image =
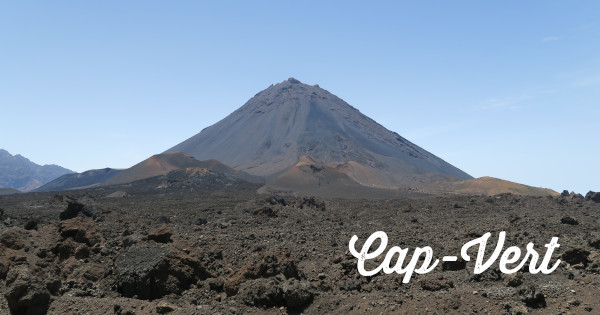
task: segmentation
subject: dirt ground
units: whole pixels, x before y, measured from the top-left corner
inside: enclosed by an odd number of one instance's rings
[[[155,314],[330,313],[383,313],[572,314],[600,312],[600,203],[569,197],[523,197],[514,195],[425,197],[388,200],[376,199],[346,200],[300,197],[257,195],[253,186],[214,190],[180,189],[148,193],[126,189],[117,193],[112,188],[56,193],[37,193],[0,196],[0,302],[0,314],[9,314],[9,306],[15,313],[42,314]],[[488,255],[495,246],[499,231],[506,231],[506,246],[517,245],[525,252],[526,243],[533,242],[541,256],[552,237],[558,237],[560,246],[551,257],[562,262],[552,274],[529,274],[527,267],[513,275],[500,273],[497,262],[481,274],[473,274],[474,259],[468,262],[442,263],[441,258],[446,255],[460,256],[461,245],[488,232],[492,233],[488,247]],[[409,248],[409,256],[415,247],[431,246],[440,263],[432,272],[413,276],[409,283],[402,283],[402,275],[380,273],[371,277],[361,276],[357,270],[357,259],[348,252],[348,244],[353,235],[358,235],[357,250],[374,231],[385,231],[390,239],[388,245]]]

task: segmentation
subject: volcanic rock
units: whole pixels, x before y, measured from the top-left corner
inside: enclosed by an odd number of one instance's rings
[[[466,261],[461,258],[455,261],[444,261],[441,263],[442,267],[442,270],[447,271],[453,271],[462,270],[466,268]]]
[[[600,233],[595,233],[591,235],[590,236],[588,239],[588,244],[592,247],[596,249],[600,249]]]
[[[529,287],[531,288],[521,289],[518,294],[522,296],[521,300],[529,307],[534,309],[545,308],[547,305],[546,299],[544,294],[538,291],[537,291],[535,287]]]
[[[561,219],[561,223],[571,225],[577,225],[580,223],[577,220],[571,217],[567,216],[566,216]]]
[[[168,294],[179,294],[184,290],[188,289],[191,284],[195,284],[200,279],[206,279],[210,275],[197,259],[173,251],[164,245],[151,241],[146,244],[135,247],[130,247],[123,251],[115,260],[115,265],[117,278],[116,283],[117,290],[125,297],[136,297],[140,299],[156,299]]]
[[[241,284],[238,295],[240,299],[249,305],[270,307],[277,306],[287,306],[288,308],[295,309],[304,307],[312,302],[314,297],[310,283],[293,279],[282,282],[276,278],[258,278],[260,279],[249,280]]]
[[[59,215],[60,220],[66,220],[71,219],[75,217],[84,209],[84,205],[78,202],[69,202],[67,208],[62,212]]]
[[[136,244],[141,241],[141,237],[134,235],[127,235],[122,238],[122,243],[123,247],[129,247]]]
[[[12,258],[4,254],[5,255],[0,255],[0,279],[5,279],[8,272],[10,270],[11,262],[10,258]]]
[[[195,222],[195,225],[205,225],[209,222],[204,218],[197,218]]]
[[[271,205],[278,205],[287,206],[287,203],[285,199],[281,197],[276,196],[273,196],[269,197],[265,200]]]
[[[263,207],[253,212],[253,215],[263,217],[269,217],[273,218],[278,216],[277,215],[273,210],[272,208],[268,207]]]
[[[27,230],[37,230],[39,221],[35,219],[32,219],[28,221],[27,222],[24,226],[24,229]]]
[[[75,241],[79,243],[84,243],[89,246],[93,246],[101,242],[103,238],[101,234],[97,230],[93,221],[89,219],[80,217],[76,217],[71,219],[63,221],[59,224],[59,231],[61,235],[64,239],[71,238]]]
[[[262,279],[257,279],[249,280],[241,284],[238,295],[246,304],[256,306],[265,306],[269,307],[283,305],[283,294],[280,286],[277,280],[273,278],[269,279],[260,278]]]
[[[152,242],[144,246],[130,248],[126,250],[117,257],[115,261],[115,265],[117,274],[117,287],[119,292],[127,297],[131,297],[136,296],[141,299],[148,299],[159,298],[165,294],[165,285],[168,275],[168,266],[167,257],[170,252],[169,249],[161,245]]]
[[[561,258],[566,262],[572,265],[581,264],[585,266],[590,262],[589,258],[590,252],[582,248],[572,248],[567,250],[562,254]]]
[[[506,286],[511,287],[516,287],[520,286],[523,282],[523,276],[519,273],[515,273],[511,274],[508,274],[504,276],[504,280],[503,281]]]
[[[273,277],[280,274],[286,278],[300,278],[300,274],[295,261],[289,254],[278,252],[276,253],[269,253],[260,259],[252,258],[248,259],[247,263],[234,274],[225,281],[224,288],[228,295],[235,295],[239,288],[240,284],[248,280],[262,278]]]
[[[596,203],[600,203],[600,192],[596,192],[590,191],[586,194],[585,198],[586,200],[590,200],[596,202]]]
[[[432,291],[438,291],[440,290],[454,287],[454,285],[453,281],[446,279],[442,277],[440,277],[436,279],[424,279],[419,282],[421,287],[423,290]]]
[[[156,312],[159,314],[164,314],[172,312],[175,310],[175,307],[172,305],[166,302],[162,301],[156,307]]]
[[[171,179],[168,175],[146,181],[148,189],[135,184],[68,192],[71,197],[52,197],[53,193],[23,194],[0,198],[0,206],[6,210],[15,227],[9,228],[0,223],[0,314],[10,313],[3,295],[12,288],[5,281],[8,272],[21,265],[27,265],[33,278],[27,289],[32,292],[46,288],[52,296],[48,309],[49,314],[157,314],[158,302],[172,303],[172,314],[293,313],[420,313],[425,303],[431,313],[515,313],[527,307],[533,313],[597,312],[600,304],[595,297],[598,290],[600,204],[561,197],[533,197],[508,194],[490,197],[450,195],[433,198],[359,199],[312,198],[303,196],[258,195],[252,190],[222,188],[191,191],[190,181],[183,182],[184,189],[157,189],[157,183]],[[531,241],[539,253],[552,236],[560,236],[560,247],[552,253],[551,264],[560,259],[562,265],[550,274],[530,274],[527,263],[518,273],[507,275],[500,272],[497,259],[484,273],[473,275],[475,248],[469,250],[472,262],[441,262],[431,273],[416,275],[409,284],[402,283],[402,275],[380,273],[371,277],[360,276],[357,267],[357,258],[348,252],[348,241],[353,234],[359,236],[358,249],[372,232],[379,230],[389,233],[389,245],[404,248],[431,246],[437,258],[460,254],[459,246],[489,231],[496,233],[500,228],[507,229],[507,246],[524,248]],[[73,219],[59,220],[58,214],[70,202],[78,201],[90,209],[102,209],[103,222],[92,221],[82,210]],[[171,243],[157,243],[148,239],[148,233],[165,222],[172,230]],[[131,194],[131,198],[102,198],[117,189]],[[261,217],[253,211],[269,207],[278,217]],[[567,215],[580,221],[578,226],[561,224],[559,220]],[[366,263],[367,270],[380,265],[384,259],[383,255]],[[38,230],[26,230],[22,227],[31,219],[38,220]],[[484,257],[489,257],[495,248],[496,238],[491,238]],[[218,223],[232,223],[223,230]]]
[[[309,304],[313,301],[314,295],[312,292],[315,289],[306,281],[302,281],[294,279],[290,279],[282,284],[283,298],[287,307],[294,309],[304,307]]]
[[[11,268],[7,275],[6,282],[6,290],[4,294],[10,310],[12,314],[25,314],[30,315],[45,314],[50,301],[50,294],[42,280],[37,277],[32,275],[27,265],[19,265]]]
[[[162,225],[148,234],[147,238],[158,243],[166,243],[171,242],[172,230],[166,225]]]
[[[12,227],[5,230],[0,233],[0,243],[6,247],[11,249],[16,250],[22,249],[25,245],[24,241],[26,240],[30,233],[21,228],[17,227]]]
[[[577,194],[573,194],[572,199],[581,200],[581,199],[585,199],[583,195],[579,193],[575,193]]]
[[[338,285],[339,289],[343,291],[356,291],[360,290],[361,286],[360,282],[356,280],[343,280],[338,283]]]

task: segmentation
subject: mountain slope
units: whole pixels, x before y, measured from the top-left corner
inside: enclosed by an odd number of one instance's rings
[[[422,196],[424,194],[415,191],[407,190],[387,189],[372,187],[366,187],[349,176],[344,168],[344,165],[327,165],[308,156],[302,156],[295,166],[287,170],[278,176],[270,180],[262,187],[258,191],[259,193],[272,194],[318,196],[332,198],[393,198]]]
[[[21,193],[21,192],[15,189],[11,188],[0,188],[0,196],[3,195],[8,195]]]
[[[247,192],[252,192],[259,188],[263,183],[251,183],[242,179],[236,175],[213,170],[201,167],[190,167],[171,171],[164,175],[156,176],[131,182],[124,186],[117,186],[120,192],[125,192],[130,195],[137,195],[163,193],[182,195],[192,192],[196,194],[209,193],[223,193],[227,194]]]
[[[517,195],[540,196],[557,196],[560,194],[551,189],[534,187],[513,182],[491,177],[482,177],[469,180],[438,183],[437,185],[428,186],[431,192],[438,192],[475,195],[495,195],[505,193],[511,193]]]
[[[65,174],[73,173],[73,171],[67,169],[56,165],[39,165],[18,154],[13,156],[5,150],[0,149],[0,188],[14,188],[20,191],[27,192],[37,188]]]
[[[116,175],[101,183],[101,185],[110,185],[130,183],[136,181],[161,175],[165,175],[172,171],[189,168],[203,168],[235,176],[243,180],[253,183],[263,183],[262,178],[250,175],[240,171],[231,168],[215,160],[199,161],[190,155],[180,152],[175,152],[166,154],[157,154],[127,169],[122,171]]]
[[[239,170],[272,179],[294,167],[302,156],[309,156],[328,165],[335,163],[353,163],[348,169],[348,176],[363,185],[389,188],[411,186],[415,181],[428,182],[445,178],[449,180],[469,180],[471,176],[375,122],[336,96],[317,86],[309,86],[292,78],[270,87],[256,95],[240,108],[219,122],[203,130],[198,134],[166,151],[171,152],[179,151],[189,153],[199,160],[216,159]]]
[[[34,190],[39,192],[65,190],[93,185],[105,181],[118,174],[123,170],[108,168],[91,170],[80,173],[70,174],[66,174]]]

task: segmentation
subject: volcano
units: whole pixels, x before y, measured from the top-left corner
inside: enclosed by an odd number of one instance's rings
[[[215,159],[239,170],[271,180],[281,176],[289,177],[289,172],[295,170],[299,162],[310,160],[317,165],[326,165],[360,185],[381,188],[398,188],[443,181],[470,180],[471,176],[374,121],[338,97],[317,85],[311,86],[291,78],[258,93],[245,104],[225,118],[165,152],[185,152],[200,160]]]
[[[125,184],[140,180],[162,175],[166,175],[172,171],[190,168],[202,168],[221,173],[231,175],[251,183],[262,183],[262,178],[246,174],[238,170],[235,170],[215,160],[199,161],[195,159],[190,155],[180,152],[174,152],[167,154],[157,154],[133,166],[102,182],[101,185],[112,185]]]

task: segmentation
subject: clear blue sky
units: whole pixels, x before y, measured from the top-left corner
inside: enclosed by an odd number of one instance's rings
[[[78,171],[107,167],[126,168],[191,136],[229,114],[262,89],[293,76],[306,83],[320,85],[387,127],[476,177],[488,175],[532,185],[583,192],[600,189],[600,6],[600,1],[398,1],[382,2],[318,1],[6,1],[0,12],[0,146],[13,154],[21,154],[40,164],[57,164]]]

